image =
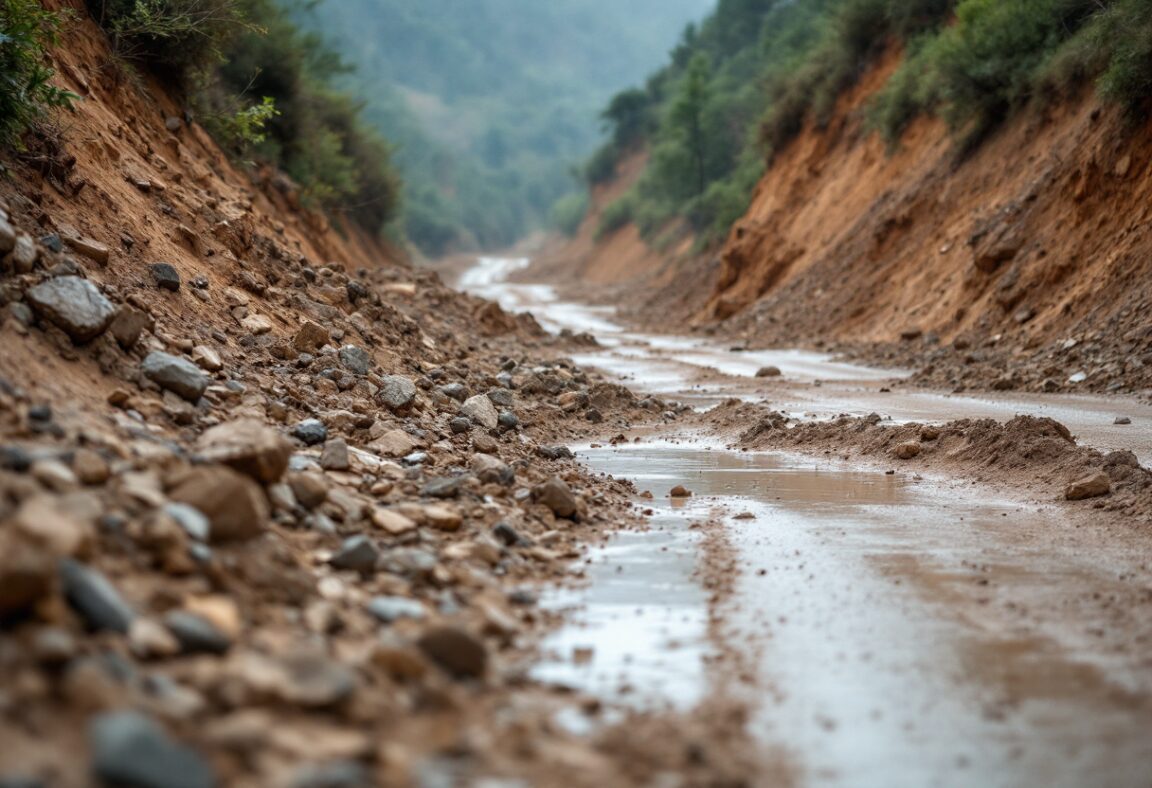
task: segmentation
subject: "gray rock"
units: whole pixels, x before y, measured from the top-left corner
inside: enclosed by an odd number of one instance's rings
[[[182,398],[194,403],[202,397],[209,383],[209,378],[199,367],[189,360],[159,351],[153,351],[147,355],[141,365],[141,371],[144,376],[164,389],[171,391]]]
[[[492,483],[496,484],[509,485],[515,480],[515,475],[511,467],[497,458],[483,453],[474,455],[471,465],[472,471],[482,483],[488,484]]]
[[[453,434],[463,434],[471,431],[472,423],[467,417],[457,417],[452,419],[449,426]]]
[[[154,721],[140,713],[132,711],[118,711],[99,715],[90,724],[89,733],[92,755],[92,768],[94,775],[102,784],[128,786],[135,788],[212,788],[217,782],[208,761],[191,749],[172,740]]]
[[[1116,425],[1130,425],[1132,422],[1131,418],[1126,416],[1119,416],[1115,418],[1114,423]]]
[[[549,447],[542,446],[537,449],[537,453],[544,458],[552,460],[566,459],[570,459],[574,456],[568,447],[564,446]]]
[[[289,788],[362,788],[374,783],[373,777],[367,766],[355,760],[339,760],[320,764],[311,764],[303,766],[296,770],[289,783]],[[349,283],[349,288],[353,283]]]
[[[346,441],[340,438],[326,441],[319,461],[321,468],[326,470],[343,471],[348,470],[350,466],[349,450]]]
[[[329,562],[331,566],[338,569],[369,573],[375,570],[380,553],[371,539],[363,535],[356,535],[345,540],[341,547]]]
[[[462,402],[468,397],[468,391],[467,387],[460,383],[452,383],[439,387],[440,392],[451,399]]]
[[[422,496],[445,499],[453,498],[458,496],[464,481],[464,477],[444,477],[430,480],[421,490]]]
[[[37,314],[67,333],[72,340],[79,343],[88,341],[103,333],[115,318],[116,307],[88,280],[75,276],[63,276],[46,281],[28,290],[24,297]]]
[[[426,615],[425,607],[418,601],[404,597],[388,596],[376,596],[368,603],[368,612],[383,623],[389,624],[402,618],[408,618],[421,621]]]
[[[51,251],[58,254],[63,251],[63,241],[59,234],[55,233],[50,233],[40,238],[40,243]]]
[[[514,402],[514,397],[513,392],[506,388],[493,388],[487,394],[488,398],[496,405],[503,408],[509,408],[513,406]]]
[[[371,365],[371,359],[368,353],[364,350],[354,345],[346,345],[341,347],[338,353],[339,358],[342,365],[351,372],[358,375],[365,375],[369,372]]]
[[[498,425],[500,429],[505,431],[517,429],[520,425],[519,419],[514,412],[507,410],[502,410],[498,416]]]
[[[63,559],[60,564],[60,576],[66,599],[90,629],[98,631],[109,630],[127,634],[135,615],[114,586],[102,573],[71,559]]]
[[[417,394],[417,388],[413,381],[404,376],[384,376],[380,391],[377,396],[380,402],[393,411],[400,411],[411,407]]]
[[[292,431],[292,435],[306,445],[311,446],[318,445],[326,441],[328,433],[327,427],[322,422],[317,419],[307,419],[297,424]]]
[[[185,611],[178,610],[168,613],[164,618],[164,624],[180,644],[182,651],[188,653],[224,654],[232,647],[232,639],[225,633],[219,630],[213,623],[198,615]]]
[[[154,263],[149,266],[150,272],[154,281],[159,288],[175,292],[179,290],[181,282],[180,276],[177,270],[171,264],[159,262],[161,263]]]
[[[418,647],[434,662],[451,675],[457,678],[481,678],[486,673],[488,656],[484,643],[472,634],[458,627],[442,626],[427,631],[417,642]]]
[[[169,502],[164,507],[164,512],[180,525],[190,538],[198,542],[205,543],[209,540],[211,532],[211,522],[201,511],[193,506],[183,503]]]
[[[495,429],[498,425],[498,413],[492,401],[485,395],[476,395],[466,400],[460,407],[460,413],[468,418],[473,422],[489,429]]]
[[[512,526],[507,523],[502,521],[497,523],[493,528],[492,533],[502,544],[509,547],[514,546],[523,542],[523,538]]]
[[[16,240],[15,246],[12,252],[12,264],[16,273],[28,273],[32,271],[39,258],[39,249],[33,239],[26,235],[19,235]]]
[[[532,491],[533,500],[548,507],[557,517],[570,518],[577,513],[578,507],[576,497],[568,485],[558,477],[553,477],[547,481],[534,487]]]

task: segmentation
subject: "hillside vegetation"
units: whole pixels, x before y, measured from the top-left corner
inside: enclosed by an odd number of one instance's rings
[[[810,122],[819,128],[829,121],[837,99],[883,52],[900,46],[907,54],[901,67],[867,109],[871,125],[895,147],[908,123],[919,114],[940,115],[956,133],[958,154],[969,152],[1007,117],[1032,101],[1054,98],[1095,82],[1107,98],[1124,103],[1133,113],[1141,113],[1152,85],[1152,7],[1140,0],[818,0],[800,3],[777,0],[722,0],[712,16],[685,31],[668,64],[649,78],[644,86],[619,93],[603,111],[612,136],[585,168],[592,185],[612,179],[623,158],[644,147],[651,155],[646,169],[636,186],[602,213],[601,234],[633,221],[657,248],[687,231],[694,234],[700,247],[716,244],[748,207],[752,190],[767,164]]]
[[[712,7],[714,0],[554,0],[544,3],[497,0],[342,0],[325,3],[297,17],[308,29],[321,31],[357,70],[342,81],[365,100],[365,116],[397,146],[396,160],[406,179],[405,224],[409,238],[430,255],[467,247],[497,248],[548,222],[555,203],[581,186],[573,171],[600,143],[598,109],[616,91],[641,78],[664,59],[675,36],[688,20],[701,17]],[[560,216],[580,216],[580,195],[574,194],[559,207]]]

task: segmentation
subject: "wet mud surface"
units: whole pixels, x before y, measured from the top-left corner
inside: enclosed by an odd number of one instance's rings
[[[735,450],[695,427],[669,420],[664,427],[627,433],[613,445],[577,447],[577,457],[593,470],[636,483],[636,506],[651,512],[650,530],[614,536],[588,557],[585,587],[556,593],[545,603],[570,613],[569,623],[550,638],[535,676],[595,693],[611,708],[685,709],[722,695],[748,707],[747,728],[764,749],[785,754],[797,785],[890,786],[1152,785],[1152,571],[1147,531],[1112,529],[1104,539],[1091,520],[1052,503],[937,474],[929,478],[797,453]],[[800,420],[877,412],[893,423],[1039,415],[1063,421],[1085,443],[1101,450],[1132,449],[1143,462],[1152,454],[1152,408],[1120,398],[1081,396],[952,395],[902,389],[892,372],[843,365],[828,357],[799,351],[738,352],[698,339],[633,334],[614,324],[608,310],[556,302],[550,287],[501,283],[520,261],[488,260],[460,283],[510,309],[530,309],[547,329],[597,336],[575,360],[612,374],[638,392],[678,398],[701,411],[731,397],[770,404]],[[766,381],[755,374],[770,364],[783,373]]]

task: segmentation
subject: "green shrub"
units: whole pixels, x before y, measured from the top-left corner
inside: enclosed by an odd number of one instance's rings
[[[603,238],[619,230],[633,220],[634,208],[634,203],[631,195],[626,195],[607,205],[601,215],[597,231],[597,239]]]
[[[0,0],[0,145],[18,145],[20,134],[52,108],[69,108],[79,96],[50,84],[54,73],[46,62],[46,49],[59,43],[59,36],[62,20],[58,14],[45,10],[38,0]]]
[[[554,203],[550,212],[550,225],[569,237],[575,236],[587,214],[589,202],[587,192],[582,190],[564,196]]]
[[[1100,15],[1100,24],[1094,27],[1092,39],[1098,50],[1110,50],[1109,62],[1100,79],[1101,92],[1107,98],[1121,103],[1133,114],[1145,115],[1152,95],[1152,6],[1144,0],[1122,0]]]
[[[220,61],[230,40],[249,25],[238,0],[86,0],[90,13],[111,35],[114,47],[119,55],[129,60],[145,63],[158,72],[183,84],[197,71]]]

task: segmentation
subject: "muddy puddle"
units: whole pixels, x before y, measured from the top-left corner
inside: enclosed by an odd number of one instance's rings
[[[1109,615],[1108,599],[1130,599],[1149,575],[1122,543],[1081,537],[1052,507],[995,499],[972,485],[863,470],[798,455],[730,451],[710,441],[650,436],[616,447],[573,447],[589,468],[635,482],[638,506],[653,510],[650,531],[620,534],[589,555],[584,588],[555,593],[545,604],[569,611],[568,623],[547,642],[535,677],[595,693],[614,707],[687,708],[721,692],[747,700],[753,711],[750,727],[767,750],[787,752],[804,786],[1152,786],[1152,627]],[[569,303],[558,309],[547,287],[501,284],[521,262],[492,260],[478,265],[472,288],[513,308],[538,310],[548,328],[597,331],[602,346],[577,359],[648,392],[683,398],[701,408],[728,396],[779,401],[784,409],[820,418],[837,413],[881,412],[893,419],[942,420],[972,416],[1008,418],[1018,411],[1054,415],[1091,443],[1137,445],[1145,459],[1152,451],[1152,409],[1108,398],[953,397],[929,392],[878,392],[891,371],[856,368],[802,350],[740,355],[697,338],[640,336],[613,326],[610,314]],[[752,375],[763,364],[780,366],[785,381],[768,389]],[[1117,412],[1141,421],[1122,434],[1107,427]],[[677,484],[694,492],[688,500],[668,497]]]
[[[795,762],[805,786],[1144,786],[1152,784],[1152,672],[1137,652],[1115,650],[1088,635],[1100,622],[1069,609],[1063,601],[1099,593],[1116,582],[1111,573],[1126,563],[1119,551],[1054,546],[1031,536],[1053,526],[1054,513],[931,483],[776,454],[730,452],[715,446],[655,442],[577,452],[591,468],[633,481],[654,497],[636,500],[655,511],[650,532],[621,534],[591,556],[587,587],[547,601],[570,612],[570,624],[551,638],[536,677],[595,693],[611,703],[649,709],[686,708],[715,692],[736,692],[754,701],[753,729],[765,746],[783,747]],[[708,578],[698,525],[712,520],[722,526],[737,576],[734,593],[715,610],[723,635],[710,637]],[[754,666],[754,679],[734,682],[719,657],[734,649]],[[667,497],[676,484],[695,493],[687,502]]]

